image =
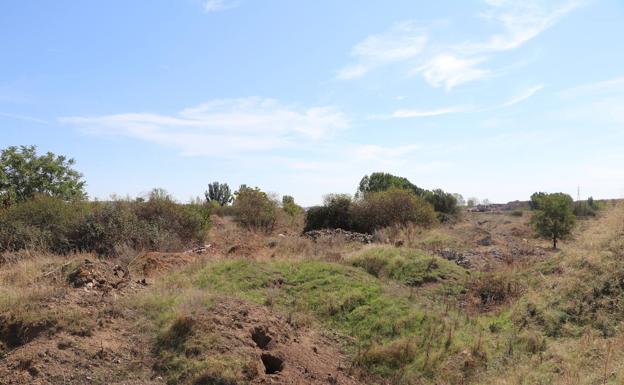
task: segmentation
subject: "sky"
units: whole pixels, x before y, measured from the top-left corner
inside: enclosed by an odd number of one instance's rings
[[[301,205],[319,204],[326,193],[354,193],[362,176],[378,171],[404,176],[422,188],[436,188],[496,202],[527,199],[535,191],[564,192],[584,198],[624,198],[624,2],[617,0],[484,0],[453,1],[269,0],[32,1],[4,0],[0,4],[0,148],[16,145],[37,145],[39,150],[72,156],[86,181],[90,198],[107,199],[111,194],[137,196],[161,186],[182,202],[203,194],[211,181],[225,182],[235,189],[242,183],[280,194],[293,195]]]

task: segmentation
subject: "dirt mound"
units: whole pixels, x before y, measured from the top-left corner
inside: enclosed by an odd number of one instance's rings
[[[334,237],[341,238],[348,242],[356,242],[368,244],[373,242],[373,236],[369,234],[359,233],[345,230],[341,229],[325,229],[321,230],[314,230],[304,233],[305,236],[315,241],[320,238],[329,237]]]
[[[218,335],[219,345],[213,347],[214,351],[209,353],[219,354],[220,349],[234,355],[249,364],[244,371],[249,382],[253,384],[334,384],[357,384],[350,371],[351,364],[347,357],[338,350],[336,340],[321,334],[315,330],[298,326],[287,318],[273,312],[268,308],[229,298],[220,300],[207,315],[194,318],[193,328],[197,330],[209,330],[211,334]]]
[[[192,263],[198,260],[199,256],[204,253],[205,248],[202,253],[190,252],[172,253],[154,252],[150,252],[139,255],[130,265],[130,269],[137,275],[145,277],[150,277],[161,273],[166,272],[178,267]]]
[[[107,288],[105,287],[117,288],[126,283],[129,279],[129,271],[119,265],[115,265],[112,267],[106,263],[100,261],[94,262],[88,259],[86,259],[72,270],[67,277],[67,281],[75,288],[83,287],[90,288]]]

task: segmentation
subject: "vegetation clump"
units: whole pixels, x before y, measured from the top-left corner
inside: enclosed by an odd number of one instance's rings
[[[531,222],[537,232],[542,236],[551,239],[553,243],[553,249],[557,249],[557,241],[563,237],[567,236],[573,228],[575,223],[575,218],[573,210],[573,200],[569,195],[562,193],[540,195],[534,203],[537,208],[532,217]]]
[[[45,195],[59,198],[64,201],[78,201],[83,199],[87,196],[84,190],[85,184],[80,173],[73,168],[75,161],[62,155],[58,156],[50,152],[43,155],[38,155],[35,146],[12,146],[0,151],[0,205],[7,207],[15,203],[23,202],[38,195]]]

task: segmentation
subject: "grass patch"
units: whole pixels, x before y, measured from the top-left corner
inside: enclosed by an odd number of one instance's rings
[[[386,246],[369,248],[348,261],[354,266],[359,267],[374,276],[380,278],[389,278],[410,286],[419,286],[425,283],[448,281],[460,282],[467,278],[468,274],[467,270],[449,261],[435,256],[431,256],[419,251],[409,249]]]

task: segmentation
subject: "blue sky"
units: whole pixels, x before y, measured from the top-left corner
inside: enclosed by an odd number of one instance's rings
[[[0,3],[0,147],[35,143],[41,150],[71,155],[85,176],[90,197],[106,198],[112,194],[136,196],[154,187],[164,187],[182,201],[202,194],[209,182],[219,180],[236,187],[243,183],[281,194],[291,194],[304,205],[316,204],[329,192],[353,193],[362,175],[383,170],[407,177],[415,184],[497,201],[525,199],[534,191],[563,191],[575,195],[579,185],[582,197],[624,198],[624,21],[624,3],[618,0],[566,0],[382,1],[278,0],[27,1],[8,0]]]

